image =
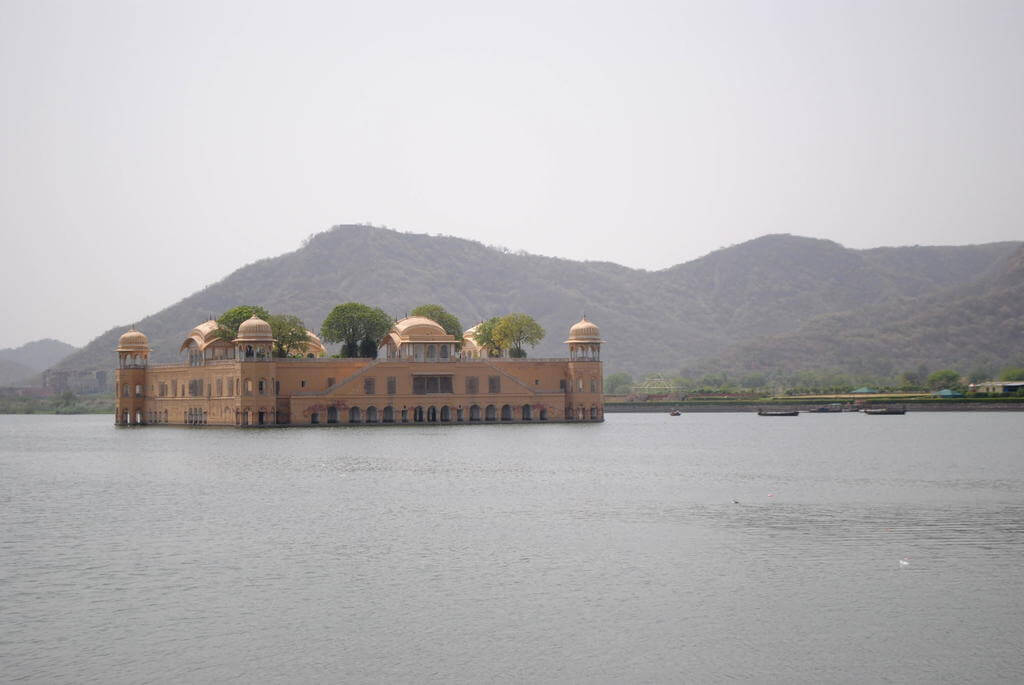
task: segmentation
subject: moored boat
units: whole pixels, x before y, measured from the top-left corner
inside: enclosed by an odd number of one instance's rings
[[[796,410],[771,410],[762,409],[758,410],[758,416],[798,416],[800,411]]]
[[[883,407],[879,408],[867,408],[863,410],[863,413],[869,415],[902,415],[906,413],[905,407]]]

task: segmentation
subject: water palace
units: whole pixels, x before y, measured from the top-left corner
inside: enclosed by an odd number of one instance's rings
[[[467,330],[461,342],[429,318],[414,316],[397,321],[379,344],[377,358],[329,358],[320,339],[309,331],[302,358],[272,357],[274,340],[269,323],[255,316],[240,324],[236,338],[229,341],[217,336],[218,323],[212,319],[193,328],[180,347],[181,363],[150,364],[148,338],[133,328],[120,337],[118,347],[116,425],[184,424],[188,425],[269,426],[369,424],[453,424],[466,423],[604,421],[600,329],[585,317],[569,329],[567,359],[492,358],[474,342],[475,327]]]

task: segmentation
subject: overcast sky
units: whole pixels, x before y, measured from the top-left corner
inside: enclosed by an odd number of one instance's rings
[[[407,231],[451,234],[533,253],[659,269],[768,233],[783,232],[832,239],[851,247],[909,244],[959,244],[1024,238],[1020,220],[1024,175],[1024,1],[827,2],[465,2],[57,2],[0,0],[0,228],[3,240],[0,348],[52,336],[80,346],[105,329],[137,320],[257,259],[294,250],[307,235],[340,223],[370,222]]]

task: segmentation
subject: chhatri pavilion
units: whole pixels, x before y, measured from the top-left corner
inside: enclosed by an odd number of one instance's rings
[[[219,338],[215,319],[194,327],[180,346],[181,362],[172,364],[150,364],[148,338],[133,328],[119,338],[116,377],[116,424],[125,425],[307,426],[357,424],[449,424],[517,422],[603,421],[601,341],[598,327],[585,317],[569,329],[567,359],[493,358],[474,341],[475,327],[468,329],[459,341],[432,319],[414,315],[397,321],[379,343],[377,358],[330,358],[320,339],[310,331],[300,357],[273,357],[275,340],[269,323],[255,316],[241,323],[235,340]]]

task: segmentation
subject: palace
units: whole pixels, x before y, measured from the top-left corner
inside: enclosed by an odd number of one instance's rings
[[[273,357],[274,338],[269,323],[255,316],[241,323],[234,341],[216,336],[217,322],[212,319],[193,328],[180,347],[182,362],[173,364],[150,364],[148,338],[133,328],[118,339],[116,425],[173,424],[239,426],[296,426],[300,425],[603,421],[601,341],[598,327],[584,318],[569,329],[567,359],[490,358],[474,341],[475,327],[467,330],[461,342],[429,318],[414,316],[397,321],[379,344],[377,358],[329,358],[319,338],[309,331],[303,358]]]

